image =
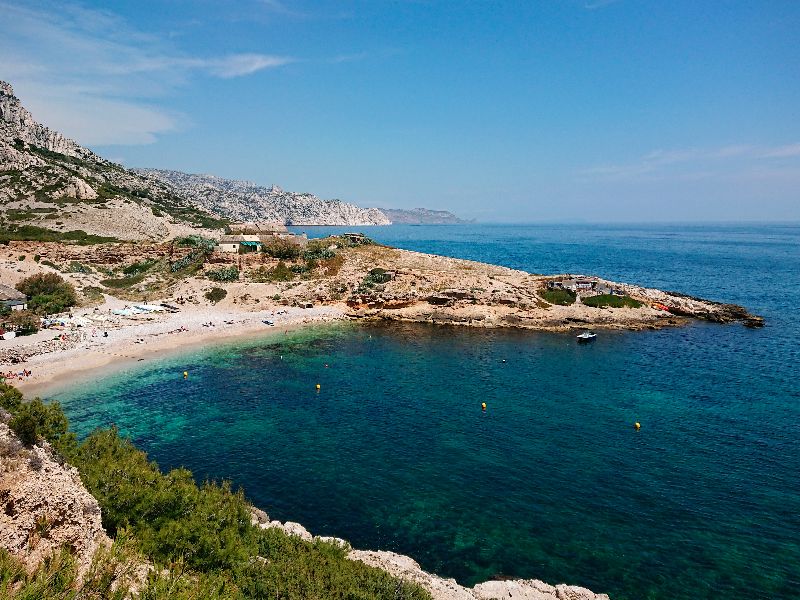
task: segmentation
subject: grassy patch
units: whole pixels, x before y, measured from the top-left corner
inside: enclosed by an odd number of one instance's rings
[[[100,283],[107,288],[118,289],[126,289],[143,281],[145,277],[145,274],[141,274],[129,277],[117,278],[112,278],[101,280]]]
[[[556,288],[552,289],[548,288],[539,291],[539,295],[546,301],[551,304],[558,305],[570,305],[574,303],[576,299],[576,293],[568,289]]]
[[[619,308],[638,308],[642,306],[642,303],[628,296],[622,296],[606,294],[582,298],[581,300],[583,304],[592,307],[602,308],[606,307]]]

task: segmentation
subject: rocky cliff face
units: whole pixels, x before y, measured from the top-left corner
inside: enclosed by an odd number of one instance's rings
[[[0,211],[9,223],[3,229],[13,230],[22,225],[31,225],[52,231],[82,230],[92,234],[129,240],[158,239],[214,225],[217,220],[179,196],[165,184],[141,176],[102,158],[59,133],[38,123],[15,95],[12,86],[0,81]],[[123,214],[118,211],[124,206]]]
[[[365,209],[339,200],[323,200],[312,194],[288,192],[274,185],[268,188],[247,181],[229,180],[211,175],[189,174],[176,171],[137,168],[136,172],[156,181],[167,183],[179,194],[189,199],[197,205],[218,215],[235,220],[246,221],[279,221],[288,225],[388,225],[392,222],[383,212],[374,208]]]
[[[14,433],[0,421],[0,547],[7,550],[32,570],[48,557],[66,545],[76,557],[79,575],[85,573],[90,566],[95,553],[99,548],[110,546],[111,541],[102,528],[100,508],[96,500],[84,487],[76,469],[56,462],[47,447],[39,446],[24,448]]]

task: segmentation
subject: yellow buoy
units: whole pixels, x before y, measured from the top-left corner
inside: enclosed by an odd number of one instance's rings
[[[634,427],[637,430],[639,430],[641,426],[639,422],[635,422]]]
[[[317,390],[321,389],[321,385],[320,384],[316,384],[316,388]]]
[[[484,401],[481,405],[482,409],[483,410],[485,411],[487,407],[487,405]]]
[[[188,377],[188,371],[184,371],[183,373],[184,379],[187,379]]]

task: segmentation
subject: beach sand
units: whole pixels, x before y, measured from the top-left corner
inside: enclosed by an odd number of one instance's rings
[[[140,361],[164,357],[190,348],[250,337],[275,335],[310,324],[329,322],[344,319],[345,306],[323,305],[312,308],[283,307],[253,312],[223,310],[213,307],[188,307],[177,313],[158,313],[129,318],[120,318],[118,323],[110,324],[105,329],[102,324],[87,326],[71,330],[74,336],[77,332],[83,339],[70,347],[35,355],[22,362],[11,364],[0,364],[0,371],[18,373],[24,370],[30,371],[31,375],[12,382],[27,396],[46,395],[56,389],[90,379],[101,369],[106,373]],[[4,349],[11,347],[24,351],[26,345],[53,339],[67,332],[56,330],[44,330],[35,336],[28,336],[0,343]],[[86,309],[73,312],[78,316],[89,314],[108,314],[119,301],[112,299],[97,309]],[[273,326],[265,324],[264,319],[273,322]],[[108,337],[103,336],[103,331],[108,331]]]

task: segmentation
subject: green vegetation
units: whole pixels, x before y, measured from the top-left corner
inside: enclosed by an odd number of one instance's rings
[[[332,244],[319,240],[310,240],[303,254],[303,258],[307,260],[318,260],[331,259],[337,254],[328,247]]]
[[[146,260],[135,262],[127,266],[122,269],[122,273],[127,276],[135,276],[146,272],[152,268],[156,263],[157,261],[153,259],[146,259]]]
[[[253,282],[257,283],[280,282],[290,281],[295,278],[295,273],[283,261],[279,261],[277,265],[272,270],[265,267],[261,267],[251,270],[248,274],[248,278]]]
[[[73,242],[79,245],[88,245],[115,242],[120,241],[115,238],[100,236],[89,234],[82,230],[77,230],[66,232],[56,231],[32,225],[23,225],[19,226],[10,224],[0,228],[0,244],[8,244],[9,241],[32,241],[55,242]]]
[[[66,272],[74,273],[87,274],[93,273],[93,269],[87,265],[85,265],[77,261],[71,261],[67,267]]]
[[[577,297],[576,293],[570,290],[562,288],[547,288],[539,291],[539,295],[548,303],[556,305],[570,305],[574,303]]]
[[[42,315],[54,313],[59,313],[76,304],[77,300],[74,287],[60,276],[54,273],[38,273],[25,278],[16,285],[16,289],[28,296],[28,307],[37,314]]]
[[[68,422],[60,406],[57,402],[45,405],[39,397],[29,402],[24,402],[15,410],[14,415],[9,423],[10,428],[16,432],[23,444],[29,446],[35,444],[41,439],[46,439],[56,448],[65,448],[70,444],[74,443],[74,435],[68,432]]]
[[[216,242],[215,240],[198,235],[188,235],[190,236],[179,237],[174,240],[175,245],[183,247],[199,248],[211,252],[216,248]]]
[[[369,293],[375,286],[380,286],[392,280],[392,276],[385,269],[379,268],[372,268],[365,276],[356,289],[356,293],[365,294]]]
[[[251,509],[241,491],[234,491],[229,484],[204,483],[198,486],[187,469],[175,469],[165,474],[128,440],[121,437],[115,428],[92,433],[81,443],[77,443],[58,404],[44,406],[38,398],[26,405],[14,388],[0,383],[0,405],[12,413],[12,424],[18,424],[28,440],[44,438],[70,463],[78,468],[83,483],[101,505],[103,526],[116,541],[110,550],[100,551],[82,585],[79,589],[73,560],[67,551],[46,561],[30,576],[6,552],[0,552],[0,598],[70,599],[123,598],[127,592],[123,586],[111,588],[117,573],[128,572],[135,557],[155,564],[139,597],[144,600],[166,598],[184,600],[205,598],[231,600],[274,598],[289,600],[326,598],[342,600],[429,600],[430,596],[421,587],[399,581],[383,571],[347,559],[348,548],[320,540],[306,541],[274,529],[262,529],[251,524]]]
[[[375,284],[383,284],[391,281],[392,277],[385,269],[379,268],[372,268],[369,272],[365,278],[365,280]]]
[[[301,253],[300,247],[292,241],[279,238],[275,238],[268,243],[262,246],[262,251],[273,258],[292,260],[297,259]]]
[[[225,282],[238,281],[239,277],[239,272],[236,266],[220,267],[219,269],[207,271],[205,274],[211,281]]]
[[[24,335],[38,332],[40,320],[36,314],[30,310],[14,310],[3,316],[3,321],[5,326],[9,325],[15,330],[17,334]]]
[[[218,287],[214,287],[205,293],[204,297],[214,304],[222,300],[227,296],[227,292],[225,289]]]
[[[639,308],[644,304],[628,296],[623,296],[607,294],[602,294],[595,296],[581,298],[582,303],[591,307],[602,308],[606,307],[619,308]]]
[[[103,286],[114,289],[126,289],[143,281],[145,277],[145,274],[139,274],[131,277],[113,278],[104,279],[100,281]]]

